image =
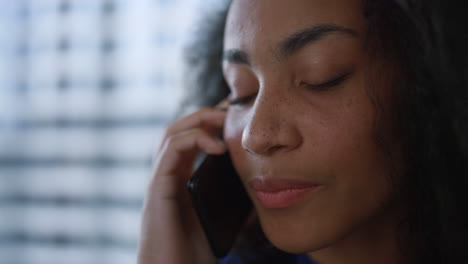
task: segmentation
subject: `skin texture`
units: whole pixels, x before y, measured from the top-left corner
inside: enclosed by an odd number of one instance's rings
[[[395,231],[400,210],[394,201],[394,191],[391,182],[391,164],[375,140],[374,125],[376,111],[368,92],[372,63],[366,53],[365,42],[367,25],[362,13],[361,1],[355,0],[235,0],[230,9],[226,25],[225,42],[225,53],[240,52],[244,56],[242,60],[227,57],[223,63],[224,75],[231,89],[230,99],[235,103],[229,107],[224,128],[224,138],[234,164],[253,202],[262,227],[269,240],[280,249],[294,253],[307,253],[321,263],[403,263],[397,245]],[[268,179],[291,179],[308,181],[321,185],[318,190],[308,194],[291,207],[276,209],[266,208],[257,200],[249,183],[253,178]],[[288,54],[282,54],[280,46],[283,41],[303,29],[323,24],[332,24],[351,30],[353,34],[341,32],[330,33]],[[378,94],[386,94],[389,85],[382,81],[375,83]],[[325,87],[316,85],[331,81],[343,75],[347,76],[341,82]],[[244,99],[238,104],[239,97]]]
[[[394,199],[394,191],[390,180],[392,164],[375,141],[376,108],[368,93],[374,88],[384,109],[391,105],[389,92],[392,68],[385,63],[372,61],[367,55],[364,43],[367,26],[358,0],[235,0],[230,10],[226,26],[225,45],[226,58],[223,63],[224,75],[231,88],[230,105],[227,112],[219,109],[204,108],[176,121],[167,128],[162,142],[155,152],[153,173],[150,179],[143,214],[138,259],[139,264],[156,264],[215,263],[217,259],[212,255],[191,203],[186,187],[196,155],[200,151],[219,155],[228,150],[253,202],[262,227],[269,240],[280,249],[294,253],[307,253],[320,264],[359,263],[405,263],[397,246],[395,231],[401,211]],[[255,197],[248,183],[255,178],[274,178],[303,180],[319,184],[320,188],[305,196],[292,206],[280,209],[265,208]],[[298,31],[325,23],[348,29],[323,35],[311,43],[280,48],[281,44]],[[382,127],[391,132],[383,136],[392,147],[399,141],[392,139],[391,125],[389,121]],[[368,82],[374,65],[379,65],[380,78],[373,82]],[[224,129],[225,146],[214,138]],[[388,150],[398,157],[398,146]]]

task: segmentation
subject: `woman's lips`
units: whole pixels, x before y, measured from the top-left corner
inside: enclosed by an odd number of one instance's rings
[[[255,195],[261,204],[267,208],[284,208],[292,206],[298,202],[307,194],[317,189],[322,185],[307,181],[284,179],[264,179],[256,178],[249,182],[250,187],[255,191]]]

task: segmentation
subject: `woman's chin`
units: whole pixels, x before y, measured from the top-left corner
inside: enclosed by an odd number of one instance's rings
[[[328,245],[325,241],[313,240],[309,240],[307,241],[302,238],[295,238],[291,236],[285,235],[274,234],[270,236],[270,235],[266,234],[267,237],[272,244],[277,248],[285,252],[295,254],[310,253],[322,249]]]
[[[319,250],[329,246],[333,240],[333,235],[319,230],[311,230],[310,225],[305,229],[298,225],[290,225],[286,224],[282,225],[271,224],[267,223],[262,224],[263,231],[268,240],[277,248],[283,251],[295,254],[307,253]]]

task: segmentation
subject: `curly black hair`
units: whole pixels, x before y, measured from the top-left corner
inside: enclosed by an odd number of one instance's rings
[[[456,2],[440,0],[363,0],[363,11],[368,21],[368,50],[370,55],[378,60],[391,60],[396,62],[399,75],[394,85],[394,100],[392,109],[397,120],[398,136],[403,145],[407,164],[403,173],[404,182],[399,186],[398,196],[408,206],[408,213],[401,222],[400,231],[401,251],[415,263],[433,264],[463,263],[468,260],[468,244],[465,239],[468,234],[468,206],[465,201],[468,185],[468,38],[467,18],[461,5]],[[223,77],[221,66],[224,28],[229,2],[224,8],[215,12],[204,22],[191,46],[187,58],[189,69],[187,82],[188,92],[186,101],[197,107],[214,105],[229,94],[229,89]],[[256,258],[255,263],[269,263],[271,256],[287,256],[287,254],[274,249],[261,234],[261,229],[256,225],[248,231],[239,248],[253,248],[265,258]],[[373,98],[378,112],[380,104],[377,97]],[[375,128],[379,129],[379,119]],[[384,150],[386,142],[382,140]]]
[[[387,46],[381,51],[396,55],[402,77],[396,88],[397,93],[395,110],[399,120],[400,138],[405,148],[408,167],[405,174],[406,186],[402,186],[401,197],[408,203],[409,211],[401,226],[401,238],[408,247],[408,252],[416,263],[464,263],[468,257],[468,248],[464,238],[468,233],[468,210],[464,195],[468,180],[468,87],[467,78],[468,62],[467,58],[468,30],[462,27],[467,21],[459,6],[450,2],[438,0],[420,0],[370,1],[366,5],[371,37],[383,38]]]
[[[185,48],[185,52],[184,56],[186,64],[184,83],[187,89],[178,114],[189,111],[192,108],[200,108],[206,106],[213,106],[228,96],[230,90],[223,76],[221,64],[222,64],[223,48],[224,25],[231,0],[225,0],[223,4],[214,9],[209,9],[207,13],[202,15],[202,20],[199,21],[198,27],[193,36],[192,40]]]

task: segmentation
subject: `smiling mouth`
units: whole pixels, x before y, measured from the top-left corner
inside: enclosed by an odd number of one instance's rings
[[[254,190],[255,196],[260,203],[266,208],[277,209],[290,207],[300,202],[308,194],[318,190],[322,185],[307,181],[283,179],[263,179],[257,178],[249,182],[249,186]]]

